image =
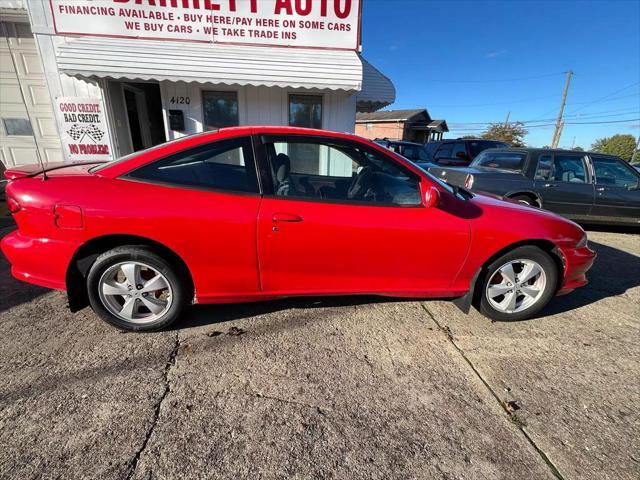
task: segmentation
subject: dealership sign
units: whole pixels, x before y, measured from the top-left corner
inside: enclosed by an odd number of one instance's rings
[[[68,35],[89,35],[220,43],[358,50],[360,46],[360,32],[361,0],[50,0],[56,33]]]
[[[58,121],[65,158],[70,162],[76,162],[98,160],[111,160],[112,156],[103,105],[101,99],[70,97],[57,97],[56,102],[56,116]]]

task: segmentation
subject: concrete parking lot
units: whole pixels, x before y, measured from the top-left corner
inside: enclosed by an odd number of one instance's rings
[[[14,282],[3,259],[0,268],[0,471],[2,478],[414,478],[639,479],[640,471],[640,236],[634,233],[590,231],[591,246],[600,253],[588,287],[554,300],[538,319],[515,323],[493,323],[475,313],[464,315],[448,302],[414,302],[372,298],[298,299],[259,304],[193,307],[173,331],[150,334],[121,333],[101,322],[89,309],[72,315],[65,308],[66,295]]]

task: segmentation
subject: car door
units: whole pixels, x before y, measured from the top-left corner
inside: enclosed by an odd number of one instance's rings
[[[592,155],[590,157],[594,173],[595,195],[594,205],[590,216],[595,220],[602,221],[640,223],[640,174],[622,160],[611,157]]]
[[[540,197],[542,208],[546,209],[564,216],[578,220],[584,220],[588,218],[594,202],[594,187],[591,181],[585,158],[582,154],[550,152],[539,154],[534,180],[534,188]]]
[[[261,197],[259,193],[251,136],[222,139],[181,151],[140,167],[123,176],[116,192],[105,191],[100,194],[109,197],[111,210],[125,213],[112,221],[115,231],[122,234],[131,233],[156,240],[174,251],[189,265],[194,282],[198,301],[205,302],[222,297],[254,296],[260,294],[256,246],[256,223]],[[141,203],[130,199],[145,199]]]
[[[258,253],[263,291],[267,294],[292,294],[387,293],[419,294],[432,291],[446,291],[464,259],[470,239],[468,221],[435,208],[425,208],[422,203],[420,177],[388,154],[359,142],[349,140],[300,135],[296,136],[262,136],[264,170],[273,174],[262,183],[271,184],[271,194],[264,195],[258,218]],[[313,192],[283,188],[303,167],[310,184],[317,183],[315,177],[343,179],[332,187],[330,196],[320,191]],[[300,158],[299,144],[315,145],[317,153],[312,160],[317,163],[314,173],[309,173],[310,158]]]

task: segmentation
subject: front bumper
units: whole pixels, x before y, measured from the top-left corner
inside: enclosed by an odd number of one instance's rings
[[[66,290],[66,272],[70,261],[75,251],[75,245],[68,242],[44,238],[34,238],[23,235],[18,231],[14,231],[3,238],[0,245],[3,253],[11,265],[12,275],[19,280],[45,287],[60,290]]]
[[[597,255],[595,252],[586,246],[585,247],[573,248],[569,249],[563,248],[559,249],[564,261],[564,275],[559,289],[557,294],[562,295],[570,292],[576,288],[586,285],[588,282],[586,274],[593,264]]]

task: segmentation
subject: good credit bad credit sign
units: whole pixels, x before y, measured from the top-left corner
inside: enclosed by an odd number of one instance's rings
[[[226,43],[356,50],[360,48],[360,34],[361,0],[50,0],[56,33],[71,35],[88,35]]]
[[[58,121],[65,158],[70,162],[101,160],[111,160],[112,156],[103,105],[101,99],[73,97],[57,97],[56,102],[56,114]]]

